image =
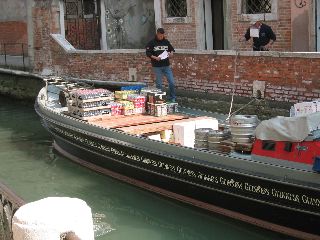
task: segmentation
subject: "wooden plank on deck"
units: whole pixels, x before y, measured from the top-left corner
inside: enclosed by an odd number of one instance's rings
[[[118,128],[118,130],[120,130],[126,133],[136,135],[140,135],[150,133],[158,132],[166,130],[172,130],[174,124],[177,123],[186,122],[196,120],[205,119],[208,117],[196,117],[198,118],[193,118],[178,120],[164,122],[148,124],[141,125],[135,126],[126,127]]]
[[[90,122],[92,123],[99,126],[107,128],[118,128],[134,126],[141,125],[158,123],[185,119],[189,117],[182,115],[170,115],[161,117],[157,117],[148,115],[132,115],[130,116],[125,116],[117,118],[112,117],[108,119],[104,119],[100,121]]]

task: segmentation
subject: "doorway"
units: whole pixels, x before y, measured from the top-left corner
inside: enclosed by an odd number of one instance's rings
[[[65,32],[66,39],[77,49],[86,50],[100,50],[101,27],[100,22],[100,0],[64,0],[64,6],[65,12],[64,16]]]
[[[224,35],[225,35],[224,27],[225,29],[224,8],[224,0],[204,0],[203,2],[204,18],[205,45],[205,49],[210,50],[224,50],[225,48],[224,43],[225,39]]]
[[[213,49],[218,50],[223,50],[224,48],[224,15],[223,0],[211,0],[212,21],[212,25],[213,43]]]

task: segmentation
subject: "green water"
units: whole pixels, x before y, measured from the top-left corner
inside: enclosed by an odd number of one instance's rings
[[[42,128],[38,117],[35,113],[32,105],[24,104],[5,99],[0,97],[0,180],[12,189],[26,201],[32,201],[51,196],[63,196],[80,198],[84,200],[91,206],[94,218],[96,240],[103,240],[148,240],[175,240],[179,239],[192,240],[202,240],[211,239],[223,240],[227,239],[264,240],[290,239],[274,233],[191,207],[181,203],[164,198],[91,171],[79,166],[56,154],[52,147],[52,140],[49,134]]]

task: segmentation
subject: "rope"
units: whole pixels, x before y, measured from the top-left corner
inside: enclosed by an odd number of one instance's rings
[[[238,71],[237,67],[238,59],[239,55],[240,43],[244,41],[240,40],[239,41],[235,50],[235,55],[236,53],[234,60],[234,75],[233,86],[232,95],[229,112],[228,116],[225,121],[226,122],[230,120],[231,116],[232,116],[240,111],[258,99],[255,98],[250,101],[250,102],[243,106],[239,109],[232,113],[233,106],[234,102],[234,99],[236,87],[236,80],[237,78],[240,79],[240,76],[238,76]]]
[[[233,86],[231,102],[229,111],[228,118],[227,117],[226,121],[230,119],[232,110],[233,108],[234,98],[236,87],[236,78],[240,76],[237,76],[237,68],[238,52],[239,54],[238,48],[234,51],[236,51],[236,55],[234,61],[234,77]]]
[[[240,39],[235,50],[235,55],[236,53],[234,60],[234,74],[233,85],[232,96],[230,106],[228,117],[226,120],[227,122],[230,119],[233,107],[235,93],[236,87],[236,79],[238,78],[240,79],[239,75],[238,77],[238,72],[237,65],[238,61],[239,51],[241,41]],[[237,27],[237,31],[239,32],[238,25]]]

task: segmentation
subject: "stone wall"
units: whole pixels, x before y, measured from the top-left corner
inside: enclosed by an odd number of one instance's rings
[[[26,0],[1,0],[0,3],[0,22],[11,21],[25,21],[27,20],[27,16],[26,5],[27,5]]]
[[[0,69],[0,95],[12,97],[16,99],[26,100],[34,102],[34,101],[40,90],[44,85],[44,84],[41,78],[35,75],[19,71]]]
[[[22,55],[22,48],[21,44],[24,44],[25,52],[27,54],[27,46],[28,42],[27,31],[27,19],[26,0],[1,0],[0,3],[0,54],[6,53],[12,55]],[[3,45],[6,44],[6,46]]]

